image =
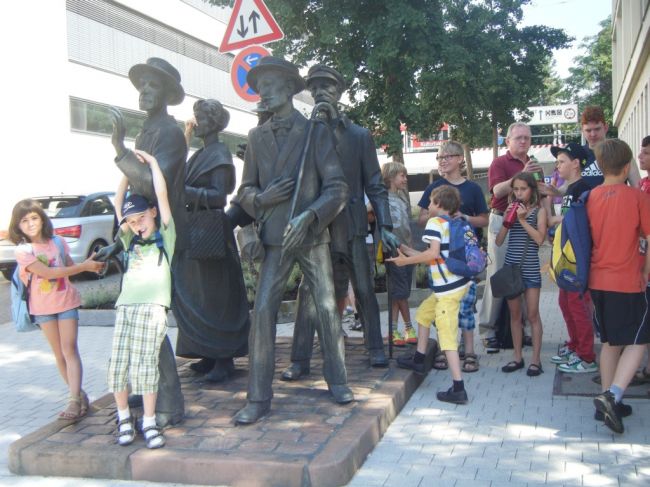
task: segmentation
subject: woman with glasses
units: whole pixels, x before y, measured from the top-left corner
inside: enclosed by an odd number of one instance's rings
[[[436,215],[430,215],[428,209],[431,192],[436,188],[445,185],[453,186],[461,193],[461,204],[459,213],[453,216],[465,218],[475,230],[479,238],[483,238],[481,228],[488,226],[489,212],[483,192],[479,185],[466,179],[462,173],[464,161],[463,145],[453,141],[448,141],[442,145],[437,155],[439,179],[432,182],[425,190],[421,199],[418,203],[420,209],[418,224],[423,227],[429,218]],[[463,364],[463,372],[470,373],[478,371],[479,367],[478,357],[474,350],[474,330],[475,326],[474,309],[476,301],[476,282],[472,282],[466,294],[462,300],[459,315],[459,326],[463,332],[464,348],[462,343],[459,351]],[[434,368],[446,370],[447,364],[444,352],[436,356],[434,363]]]

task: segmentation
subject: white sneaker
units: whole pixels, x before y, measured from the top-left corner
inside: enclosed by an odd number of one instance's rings
[[[573,357],[576,354],[567,347],[565,346],[559,349],[558,354],[551,357],[550,361],[555,364],[565,364],[569,362]]]
[[[598,371],[598,365],[594,362],[587,362],[583,361],[580,357],[573,353],[571,360],[564,364],[560,364],[558,367],[558,371],[566,373],[592,373]]]

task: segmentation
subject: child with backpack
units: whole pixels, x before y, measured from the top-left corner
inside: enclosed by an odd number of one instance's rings
[[[125,198],[128,180],[123,177],[116,193],[116,204],[120,226],[119,237],[127,254],[121,292],[116,303],[116,318],[111,357],[108,370],[108,380],[109,390],[114,393],[118,415],[117,442],[123,446],[131,444],[135,438],[134,422],[128,404],[127,381],[130,373],[132,393],[143,396],[144,415],[142,421],[142,430],[147,448],[153,449],[163,447],[166,442],[161,430],[156,423],[155,414],[159,375],[158,362],[160,347],[167,331],[167,314],[171,300],[171,277],[170,262],[172,258],[176,236],[168,198],[166,182],[156,159],[147,152],[136,150],[136,154],[141,162],[150,165],[158,208],[141,195],[131,194]],[[158,215],[160,219],[160,227],[155,223]]]
[[[593,306],[589,291],[573,291],[560,288],[558,302],[567,327],[569,339],[556,355],[551,358],[551,362],[558,365],[558,371],[566,373],[583,373],[596,372],[598,367],[595,361],[593,319]],[[591,188],[581,177],[581,172],[586,164],[588,155],[580,144],[572,142],[563,147],[555,146],[550,149],[557,162],[558,174],[569,184],[562,199],[561,214],[556,216],[549,216],[549,226],[554,226],[560,223],[573,202],[577,201],[580,196]]]
[[[508,235],[508,247],[504,264],[520,265],[525,290],[524,296],[528,321],[531,325],[533,352],[531,361],[526,374],[531,377],[539,376],[543,371],[540,357],[543,331],[539,308],[541,285],[541,278],[539,254],[539,247],[544,241],[547,229],[547,213],[540,205],[540,196],[536,180],[532,173],[520,172],[511,179],[512,192],[506,214],[516,211],[516,220],[510,229],[504,224],[496,237],[496,245],[502,245]],[[511,373],[523,368],[525,364],[522,356],[523,340],[521,296],[508,299],[509,314],[514,353],[514,359],[502,367],[503,373]]]
[[[447,141],[441,146],[437,156],[439,173],[442,177],[427,186],[418,204],[420,208],[418,219],[418,224],[424,226],[429,218],[436,215],[429,214],[430,194],[436,188],[443,185],[449,185],[458,189],[461,197],[460,216],[472,226],[478,239],[481,239],[483,227],[487,227],[489,210],[481,187],[476,183],[465,178],[462,173],[464,162],[463,147],[460,143],[453,141]],[[462,332],[462,341],[459,353],[460,357],[463,361],[462,368],[464,373],[471,373],[479,371],[479,358],[474,349],[475,309],[477,290],[477,283],[472,279],[467,292],[461,302],[459,316],[459,326]],[[435,357],[433,367],[440,370],[448,368],[445,353],[441,352]]]
[[[603,392],[593,399],[597,413],[611,430],[617,433],[624,433],[622,418],[631,412],[631,408],[624,406],[621,401],[624,393],[642,360],[647,345],[650,341],[650,322],[647,318],[649,293],[647,287],[650,270],[650,251],[641,257],[639,250],[639,235],[647,242],[650,238],[650,197],[638,189],[627,186],[626,182],[632,162],[632,151],[626,143],[618,139],[608,139],[596,145],[595,154],[604,176],[603,184],[591,190],[586,206],[593,245],[589,278],[589,286],[594,304],[595,318],[602,344],[600,359],[601,387]]]
[[[80,264],[74,264],[69,254],[69,248],[64,239],[54,234],[52,223],[39,203],[31,199],[26,199],[18,202],[13,209],[10,224],[9,234],[10,240],[16,244],[15,256],[18,266],[13,278],[18,279],[26,286],[28,310],[33,322],[42,330],[54,354],[58,370],[69,389],[70,397],[66,409],[59,414],[58,418],[64,420],[77,420],[87,413],[89,405],[88,395],[82,390],[82,365],[77,343],[79,315],[78,311],[81,301],[79,293],[70,282],[69,277],[84,272],[100,272],[104,265],[89,258]]]
[[[425,228],[422,240],[430,246],[426,251],[419,252],[405,245],[400,246],[397,257],[386,259],[400,266],[421,263],[429,263],[433,287],[433,293],[421,303],[416,312],[416,320],[418,324],[418,337],[416,351],[414,355],[398,357],[397,362],[400,367],[410,369],[420,374],[425,374],[424,362],[430,331],[431,323],[435,322],[440,347],[445,353],[453,382],[452,386],[446,391],[438,391],[437,396],[438,400],[457,404],[466,404],[468,400],[462,377],[458,348],[457,334],[460,303],[467,290],[470,281],[469,277],[453,274],[445,262],[450,257],[450,216],[458,212],[460,205],[460,195],[457,189],[448,184],[435,189],[431,194],[429,210],[437,216],[429,219]]]
[[[416,333],[412,326],[408,301],[411,291],[411,285],[413,270],[413,265],[399,267],[390,262],[384,262],[387,267],[388,291],[390,295],[392,306],[392,318],[394,325],[393,336],[388,338],[392,341],[394,346],[403,347],[407,344],[413,344],[417,343]],[[381,171],[383,180],[388,190],[388,201],[393,228],[391,232],[398,237],[400,244],[411,246],[411,235],[410,220],[407,202],[400,196],[400,192],[407,189],[407,171],[403,164],[395,162],[389,162],[382,165]],[[401,313],[403,323],[403,333],[399,331],[398,319]]]

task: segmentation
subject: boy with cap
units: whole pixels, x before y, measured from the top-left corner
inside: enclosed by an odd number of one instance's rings
[[[133,394],[142,394],[144,411],[142,430],[147,447],[152,449],[164,446],[166,440],[156,422],[155,413],[159,377],[158,362],[160,348],[167,331],[167,313],[171,299],[171,275],[170,266],[176,238],[175,228],[167,193],[167,184],[155,157],[136,149],[135,153],[141,163],[150,165],[158,209],[141,195],[131,194],[124,199],[128,183],[127,177],[123,177],[116,193],[116,206],[120,223],[119,237],[126,252],[126,263],[121,292],[116,303],[116,321],[108,373],[109,390],[113,392],[116,401],[118,418],[117,442],[123,446],[131,444],[135,438],[135,430],[128,403],[127,381],[130,377]],[[155,222],[159,214],[160,228]]]
[[[559,371],[567,373],[585,373],[598,371],[598,367],[595,361],[593,321],[593,304],[588,290],[583,293],[559,289],[559,306],[562,312],[567,328],[569,339],[556,355],[551,358],[551,362],[559,365]],[[568,184],[566,192],[562,199],[561,214],[549,218],[550,225],[558,225],[562,220],[564,215],[569,209],[572,202],[577,201],[580,196],[592,188],[581,178],[581,173],[587,161],[588,156],[584,148],[576,143],[572,142],[563,147],[557,146],[551,147],[551,152],[557,160],[557,167],[559,174]]]

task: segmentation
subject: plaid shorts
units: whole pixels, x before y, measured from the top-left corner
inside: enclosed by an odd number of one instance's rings
[[[466,293],[460,302],[459,317],[459,328],[465,331],[470,331],[474,330],[476,325],[475,318],[475,308],[477,288],[477,282],[471,281]]]
[[[133,394],[157,393],[159,376],[158,363],[161,344],[165,337],[167,330],[167,310],[164,306],[152,304],[120,305],[117,309],[111,356],[108,369],[108,386],[110,392],[119,392],[127,389],[127,382],[130,376]]]

